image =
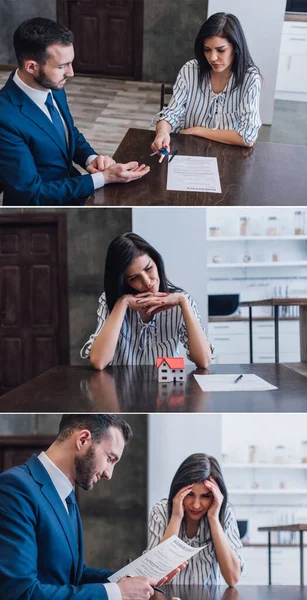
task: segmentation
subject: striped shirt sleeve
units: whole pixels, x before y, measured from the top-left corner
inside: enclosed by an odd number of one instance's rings
[[[239,110],[239,121],[236,127],[237,132],[243,139],[245,143],[255,142],[257,138],[259,129],[261,125],[259,110],[259,105],[261,86],[261,79],[258,73],[252,72],[254,73],[249,73],[249,75],[243,83],[242,88],[241,100]]]
[[[91,335],[89,339],[86,343],[82,348],[80,352],[81,358],[85,359],[89,357],[90,351],[93,343],[96,338],[100,332],[105,322],[109,315],[109,311],[107,305],[107,304],[104,292],[99,299],[99,305],[97,311],[97,324],[95,332]]]
[[[163,501],[153,506],[149,517],[148,530],[148,545],[146,551],[151,549],[158,545],[163,537],[168,525],[167,512],[167,507],[164,503],[168,501]]]
[[[185,115],[186,111],[186,105],[187,101],[188,89],[185,73],[186,65],[184,65],[180,70],[173,88],[173,94],[167,107],[164,108],[161,116],[160,120],[165,120],[171,125],[173,130],[179,129],[180,123],[183,119]]]
[[[226,508],[225,519],[225,527],[224,531],[232,549],[235,553],[239,561],[241,569],[241,574],[245,575],[245,570],[246,570],[244,561],[239,551],[239,549],[243,547],[240,537],[237,522],[233,510],[229,504],[228,504]]]
[[[185,322],[182,316],[182,320],[179,332],[179,338],[185,349],[186,350],[188,359],[190,358],[188,336]],[[186,294],[188,298],[191,305],[191,307],[197,319],[201,326],[202,329],[206,335],[206,333],[205,329],[202,324],[200,315],[197,308],[196,304],[193,298],[188,294]],[[211,348],[212,356],[214,353],[214,346],[208,341],[209,343]]]

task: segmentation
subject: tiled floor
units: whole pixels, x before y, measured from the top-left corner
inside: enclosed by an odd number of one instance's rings
[[[152,83],[127,81],[76,76],[66,84],[66,90],[70,107],[75,123],[95,149],[99,153],[112,155],[121,141],[129,127],[134,127],[148,129],[155,114],[159,111],[160,93],[160,85]],[[262,141],[268,141],[300,145],[307,145],[307,102],[293,102],[276,100],[274,118],[272,126],[263,126],[260,131],[258,139]],[[2,87],[7,79],[9,73],[0,71],[0,87]]]

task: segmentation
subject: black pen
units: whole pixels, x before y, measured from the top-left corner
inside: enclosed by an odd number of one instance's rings
[[[156,586],[152,585],[151,586],[154,590],[159,592],[165,595],[166,595],[166,592],[160,588]]]
[[[169,160],[169,162],[171,162],[175,156],[176,155],[178,154],[178,149],[176,149]]]
[[[240,375],[235,379],[234,383],[238,383],[243,377],[242,373],[241,375]]]

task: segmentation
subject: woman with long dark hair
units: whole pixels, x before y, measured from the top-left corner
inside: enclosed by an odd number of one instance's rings
[[[188,61],[179,72],[169,104],[163,111],[156,129],[156,136],[151,148],[156,151],[162,148],[170,151],[170,135],[171,131],[195,135],[223,143],[244,146],[252,146],[257,137],[260,126],[259,103],[261,84],[261,75],[251,57],[240,21],[234,15],[221,12],[212,15],[201,27],[195,41],[194,51],[195,59]]]
[[[228,502],[228,494],[218,461],[213,457],[206,454],[192,454],[179,467],[171,484],[169,498],[160,501],[152,508],[149,520],[149,539],[148,550],[156,546],[173,535],[177,535],[184,541],[194,547],[200,547],[206,545],[204,549],[190,559],[186,567],[176,578],[176,583],[205,584],[221,584],[221,574],[229,586],[235,586],[245,565],[238,551],[242,546],[236,520],[232,509]]]
[[[155,364],[157,357],[173,357],[178,355],[179,342],[183,343],[189,357],[198,367],[204,368],[208,366],[211,360],[212,349],[207,339],[194,301],[186,292],[170,283],[166,276],[162,257],[149,243],[135,233],[126,233],[114,239],[109,246],[106,259],[104,283],[105,292],[99,297],[98,321],[95,333],[91,335],[81,352],[82,359],[89,357],[93,367],[102,371],[110,362],[114,365],[143,364]]]

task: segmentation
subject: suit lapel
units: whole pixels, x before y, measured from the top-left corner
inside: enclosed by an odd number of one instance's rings
[[[76,539],[71,525],[69,516],[58,493],[51,480],[46,470],[37,457],[34,454],[26,463],[35,481],[41,485],[41,492],[44,496],[46,500],[52,508],[56,517],[60,523],[64,532],[73,557],[75,582],[77,580],[79,557],[79,552]],[[83,537],[81,536],[79,530],[80,550],[81,548],[81,539],[82,541],[82,555],[83,553]],[[79,529],[82,529],[81,519],[79,514]]]
[[[67,161],[69,160],[67,147],[64,145],[53,124],[40,108],[16,85],[12,78],[12,74],[5,87],[14,105],[20,105],[20,109],[23,116],[33,123],[52,139],[53,142],[59,147]],[[69,130],[69,138],[71,138],[71,127],[67,124],[67,120],[63,114],[63,118],[64,118]],[[59,103],[58,96],[55,100]]]
[[[50,120],[36,104],[29,98],[25,94],[25,97],[21,107],[21,111],[23,115],[34,123],[50,137],[57,145],[61,150],[67,161],[68,158],[67,153],[67,149],[64,145],[53,124]]]

